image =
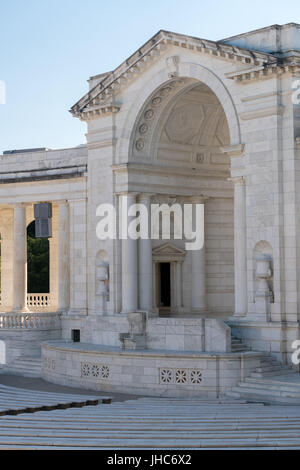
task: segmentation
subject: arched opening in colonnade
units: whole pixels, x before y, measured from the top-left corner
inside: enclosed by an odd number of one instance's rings
[[[36,293],[50,293],[50,278],[49,241],[47,238],[35,238],[35,221],[32,221],[27,227],[27,294]]]

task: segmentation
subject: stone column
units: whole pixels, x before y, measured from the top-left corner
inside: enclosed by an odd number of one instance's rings
[[[14,213],[13,208],[9,207],[1,210],[0,215],[1,251],[1,311],[11,311],[13,307],[13,243],[13,227]]]
[[[182,293],[183,289],[182,282],[182,263],[181,261],[177,261],[175,265],[176,267],[176,306],[179,312],[182,307]]]
[[[195,250],[191,252],[192,256],[192,312],[197,313],[205,312],[207,310],[206,287],[206,266],[205,243],[204,239],[204,244],[201,250]],[[194,204],[203,204],[207,198],[203,197],[195,197],[190,201]]]
[[[87,315],[87,199],[85,198],[79,199],[69,200],[69,215],[70,221],[69,225],[70,241],[70,254],[69,258],[70,280],[70,302],[69,315]]]
[[[140,238],[138,242],[139,273],[139,307],[140,309],[148,312],[152,311],[152,294],[152,280],[153,282],[152,275],[153,277],[152,268],[152,256],[151,223],[151,194],[142,194],[139,199],[139,203],[144,205],[147,211],[148,223],[148,238],[144,239]]]
[[[138,287],[137,264],[137,256],[138,252],[137,247],[137,240],[133,239],[128,236],[128,227],[134,216],[128,216],[128,210],[132,205],[136,203],[136,193],[129,193],[121,195],[121,226],[122,248],[122,311],[123,313],[136,311],[138,307]]]
[[[70,272],[69,239],[70,235],[69,232],[70,228],[69,217],[69,207],[67,201],[59,201],[58,220],[58,310],[62,312],[68,310],[70,302]]]
[[[154,311],[156,315],[158,314],[157,297],[157,290],[156,267],[157,267],[155,262],[153,262],[152,265],[152,288],[153,294],[152,292],[152,297],[153,313]]]
[[[27,241],[26,218],[26,206],[23,204],[18,204],[14,206],[14,233],[13,256],[13,312],[23,312],[27,311]]]
[[[58,293],[59,279],[58,266],[59,262],[58,249],[58,205],[52,203],[52,236],[49,240],[49,264],[49,286],[50,300],[51,310],[58,309]]]
[[[235,316],[241,316],[246,315],[247,311],[247,272],[246,249],[246,204],[245,181],[243,177],[235,177],[230,179],[234,184],[234,266],[235,274],[234,278],[235,282]]]

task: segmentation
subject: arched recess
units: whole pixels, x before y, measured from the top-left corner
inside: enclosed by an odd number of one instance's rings
[[[27,227],[27,293],[49,293],[50,284],[49,275],[50,268],[49,253],[49,240],[46,238],[35,238],[35,221],[32,221]]]
[[[224,111],[229,129],[230,141],[230,145],[236,145],[241,144],[240,128],[238,116],[233,98],[222,80],[211,70],[202,65],[189,62],[180,62],[178,65],[178,71],[176,77],[170,78],[166,67],[163,68],[152,77],[141,88],[140,93],[136,95],[135,99],[130,109],[125,118],[126,124],[117,144],[116,153],[120,159],[131,159],[135,136],[139,127],[141,118],[147,110],[147,107],[156,96],[162,96],[158,93],[171,83],[176,84],[177,92],[185,92],[191,84],[201,83],[209,88],[214,94],[219,101]],[[168,100],[164,100],[166,104]]]
[[[233,184],[227,180],[230,176],[230,157],[222,151],[222,147],[240,144],[240,132],[235,106],[223,82],[211,71],[200,65],[181,63],[177,76],[170,78],[166,72],[161,72],[158,77],[154,77],[151,84],[146,85],[130,111],[126,129],[132,124],[127,150],[128,160],[134,164],[132,172],[137,171],[138,164],[149,164],[145,169],[146,177],[141,169],[140,178],[128,178],[131,184],[128,190],[137,191],[144,191],[154,195],[157,203],[164,203],[170,197],[176,197],[181,204],[188,203],[190,197],[205,196],[205,234],[207,242],[202,264],[204,275],[199,276],[199,283],[206,294],[208,306],[212,311],[232,312],[233,308],[234,275],[233,216]],[[188,253],[182,267],[182,274],[185,284],[183,291],[183,308],[186,313],[191,312],[192,284],[192,254]],[[124,139],[120,144],[124,150],[116,153],[124,156],[125,144]],[[181,240],[174,243],[180,248]],[[128,170],[129,174],[131,170],[130,164]]]
[[[229,159],[222,152],[221,147],[230,145],[229,128],[225,113],[218,99],[209,87],[197,81],[188,79],[172,80],[152,96],[145,106],[136,126],[132,139],[131,158],[137,161],[150,163],[168,162],[168,165],[184,163],[185,167],[196,167],[210,169],[213,164],[216,170],[224,170],[227,165],[229,169]]]

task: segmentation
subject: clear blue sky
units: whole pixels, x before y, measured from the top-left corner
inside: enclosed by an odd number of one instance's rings
[[[64,148],[85,143],[86,125],[72,117],[68,110],[87,90],[86,80],[93,75],[113,69],[160,29],[164,29],[209,39],[216,40],[276,23],[300,22],[300,0],[147,0],[0,0],[0,80],[6,81],[7,93],[7,103],[0,106],[0,150],[36,147]]]

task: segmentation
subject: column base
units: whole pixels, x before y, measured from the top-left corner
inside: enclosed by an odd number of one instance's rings
[[[202,315],[208,313],[206,314],[210,313],[208,308],[206,307],[203,307],[199,308],[193,308],[191,309],[191,313],[196,314],[200,314]]]
[[[233,317],[245,317],[247,316],[247,312],[235,312],[233,315]]]
[[[69,316],[73,315],[82,316],[87,316],[87,310],[85,309],[69,309],[71,310],[66,310],[65,313]]]
[[[25,307],[21,309],[13,308],[10,313],[17,314],[21,314],[32,313],[30,309],[27,308],[29,307]]]

